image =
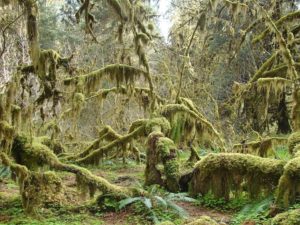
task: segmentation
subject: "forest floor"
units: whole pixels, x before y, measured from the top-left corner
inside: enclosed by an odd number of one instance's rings
[[[104,212],[87,210],[80,206],[88,204],[90,200],[87,200],[78,194],[76,186],[75,176],[65,173],[59,173],[64,185],[65,190],[64,194],[68,204],[59,205],[61,204],[48,205],[39,210],[39,216],[36,218],[30,218],[25,215],[22,208],[21,201],[17,184],[9,178],[4,179],[0,184],[0,224],[8,224],[49,225],[67,225],[86,224],[97,225],[104,224],[125,225],[152,224],[149,219],[147,214],[141,206],[134,207],[130,206],[116,212]],[[124,165],[122,162],[110,161],[106,161],[98,168],[92,167],[88,168],[95,174],[101,176],[113,183],[122,186],[142,186],[144,179],[144,164],[138,165],[135,162],[131,161]],[[176,201],[176,205],[180,207],[186,211],[189,216],[183,219],[175,216],[168,211],[164,212],[158,212],[160,220],[170,220],[178,224],[182,224],[185,222],[194,220],[203,215],[209,216],[228,225],[232,216],[232,212],[207,208],[203,206],[194,203],[181,201]]]
[[[256,201],[251,201],[246,197],[236,198],[226,203],[223,199],[215,199],[209,195],[196,198],[194,201],[186,201],[184,193],[179,193],[179,198],[172,199],[173,205],[177,211],[175,214],[174,209],[158,207],[154,202],[152,211],[149,211],[140,201],[118,210],[119,202],[105,202],[101,209],[93,203],[95,199],[91,200],[87,197],[80,195],[76,186],[76,179],[74,175],[63,172],[58,173],[62,180],[64,189],[62,200],[60,203],[47,203],[44,207],[40,207],[37,214],[38,216],[34,218],[26,216],[23,210],[18,185],[12,180],[8,176],[0,181],[0,224],[21,225],[77,225],[81,224],[94,225],[108,224],[119,225],[149,225],[153,224],[153,215],[154,213],[159,221],[171,221],[177,225],[181,225],[194,220],[204,215],[213,218],[222,225],[259,224],[253,221],[262,221],[266,220],[265,213],[274,199],[272,195]],[[143,188],[145,164],[139,164],[129,159],[126,164],[122,164],[122,160],[106,160],[96,167],[88,167],[93,174],[100,176],[117,185]],[[159,196],[166,200],[172,194],[156,186],[145,189],[154,196]],[[186,163],[190,153],[180,151],[179,158],[181,167],[180,171],[183,172],[192,168],[192,166]],[[277,157],[285,160],[289,158],[286,148],[281,148],[276,153]],[[204,152],[199,152],[202,155],[208,154]]]

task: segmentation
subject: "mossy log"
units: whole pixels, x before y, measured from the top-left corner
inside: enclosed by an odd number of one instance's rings
[[[238,194],[242,192],[242,184],[245,185],[245,191],[249,193],[251,198],[255,198],[262,194],[268,194],[274,191],[281,175],[282,175],[285,162],[280,160],[270,159],[251,155],[235,153],[222,153],[220,154],[209,154],[198,162],[195,166],[191,182],[190,191],[192,195],[200,194],[205,195],[211,191],[216,198],[225,198],[227,201],[230,197],[230,193]]]
[[[299,196],[300,192],[300,158],[298,157],[289,161],[284,167],[284,171],[281,177],[280,178],[278,186],[278,191],[276,199],[276,204],[280,206],[288,207],[291,204],[295,202],[297,196]]]
[[[297,149],[296,147],[299,143],[300,145],[300,132],[295,132],[291,134],[288,139],[288,148],[289,152],[293,157],[297,153]]]

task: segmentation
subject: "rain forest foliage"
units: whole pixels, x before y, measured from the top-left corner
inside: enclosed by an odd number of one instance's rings
[[[0,195],[0,224],[77,224],[81,221],[90,224],[182,224],[198,225],[231,224],[300,225],[300,61],[299,57],[300,37],[300,3],[296,0],[171,0],[164,16],[158,8],[166,2],[162,0],[77,0],[52,1],[48,0],[0,0]],[[161,18],[167,16],[171,26],[168,37],[163,37],[160,28]],[[115,221],[120,215],[124,220]]]

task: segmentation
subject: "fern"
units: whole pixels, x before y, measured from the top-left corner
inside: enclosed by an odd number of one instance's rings
[[[267,210],[268,210],[273,201],[273,196],[271,196],[261,201],[253,203],[251,203],[245,206],[235,217],[232,221],[232,225],[239,225],[244,221],[250,219],[259,219],[259,216],[264,214],[263,213]]]
[[[10,175],[10,171],[9,167],[8,167],[2,166],[4,167],[0,167],[0,180],[2,180],[4,178],[8,177]]]

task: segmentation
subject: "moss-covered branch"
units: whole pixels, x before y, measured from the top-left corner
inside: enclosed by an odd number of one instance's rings
[[[283,16],[279,19],[276,22],[275,20],[275,25],[280,28],[285,22],[287,22],[291,21],[295,19],[299,19],[300,17],[300,11],[295,11]],[[255,43],[260,41],[266,37],[270,32],[271,30],[268,28],[254,38],[252,42]]]

